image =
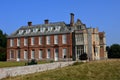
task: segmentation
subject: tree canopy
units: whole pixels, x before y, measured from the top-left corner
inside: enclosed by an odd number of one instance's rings
[[[108,58],[120,58],[120,45],[118,44],[112,44],[114,45],[109,46],[111,47],[107,46],[106,49],[108,52]]]
[[[6,52],[7,40],[7,34],[5,32],[4,34],[2,30],[0,30],[0,61],[5,61],[6,59]]]

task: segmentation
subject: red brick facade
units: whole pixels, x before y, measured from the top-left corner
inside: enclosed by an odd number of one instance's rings
[[[7,60],[9,61],[10,60],[16,61],[17,59],[17,51],[19,48],[20,52],[20,61],[21,61],[25,60],[24,57],[24,51],[27,51],[28,53],[29,54],[27,59],[26,60],[31,59],[31,51],[34,50],[35,52],[35,59],[40,60],[39,57],[39,50],[42,50],[43,51],[42,60],[46,60],[47,58],[47,54],[46,50],[49,49],[50,49],[50,60],[54,60],[54,49],[57,48],[58,50],[58,60],[63,60],[62,54],[62,50],[64,47],[67,51],[66,58],[70,58],[72,55],[72,33],[67,33],[66,36],[67,36],[66,40],[67,38],[67,43],[65,44],[62,43],[62,35],[64,34],[58,34],[58,44],[54,44],[54,35],[49,35],[50,37],[50,45],[47,45],[46,42],[46,37],[47,35],[42,36],[42,43],[43,44],[39,45],[39,36],[33,36],[35,40],[35,41],[34,45],[31,45],[31,37],[27,37],[28,41],[28,42],[27,46],[24,46],[24,38],[26,37],[22,37],[18,38],[20,39],[20,45],[18,48],[17,43],[17,37],[12,38],[8,38],[7,43],[7,54],[8,52],[7,56]],[[10,39],[13,39],[14,44],[13,47],[10,47]],[[10,52],[12,49],[13,53],[12,58],[10,58]]]

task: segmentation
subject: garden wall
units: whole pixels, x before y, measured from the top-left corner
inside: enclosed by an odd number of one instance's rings
[[[44,71],[54,69],[63,67],[71,65],[75,62],[71,61],[69,62],[59,62],[49,63],[36,65],[24,66],[20,67],[16,67],[4,68],[0,68],[0,79],[7,77],[15,76],[19,75],[23,75],[32,73]]]

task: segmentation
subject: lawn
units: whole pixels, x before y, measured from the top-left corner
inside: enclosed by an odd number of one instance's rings
[[[25,63],[27,62],[13,62],[9,61],[11,62],[0,62],[0,68],[11,67],[21,66],[25,66]],[[51,61],[38,61],[38,65],[39,64],[49,63]]]
[[[109,60],[105,61],[94,61],[87,63],[78,63],[75,65],[70,66],[62,68],[59,68],[54,70],[46,71],[38,73],[31,74],[25,75],[14,77],[10,77],[6,79],[2,79],[5,80],[120,80],[120,60]]]

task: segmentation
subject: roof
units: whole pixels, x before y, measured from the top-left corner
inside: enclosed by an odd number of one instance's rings
[[[68,33],[72,32],[71,27],[69,27],[69,26],[64,23],[66,22],[52,22],[54,23],[45,24],[41,24],[29,26],[22,26],[16,31],[10,35],[9,34],[8,38],[13,37],[22,37],[25,36],[23,37],[28,36],[33,36],[44,35],[59,34]]]

